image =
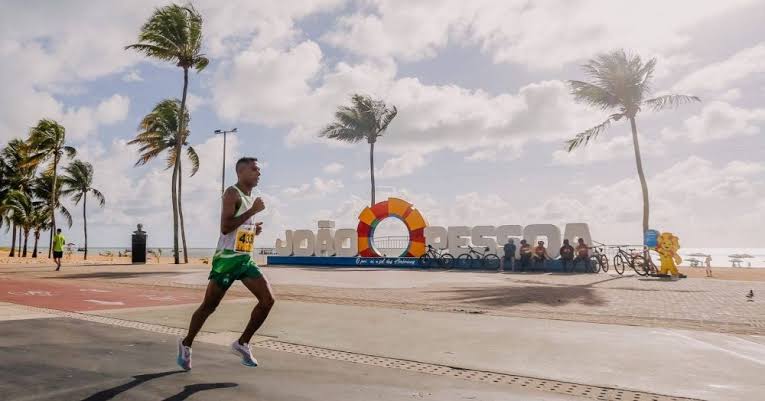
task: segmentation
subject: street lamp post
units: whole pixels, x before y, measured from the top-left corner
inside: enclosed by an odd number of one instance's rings
[[[223,142],[223,153],[222,172],[221,195],[223,196],[225,189],[225,172],[226,150],[226,135],[229,133],[237,133],[237,128],[234,128],[230,130],[221,130],[219,129],[214,131],[215,135],[222,134],[224,139]]]

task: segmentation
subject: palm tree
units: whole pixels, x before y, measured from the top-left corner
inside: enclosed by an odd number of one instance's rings
[[[611,123],[626,118],[630,121],[634,151],[639,179],[641,184],[643,203],[643,235],[649,229],[649,207],[648,190],[641,159],[636,121],[636,115],[645,108],[657,111],[667,108],[674,108],[682,104],[701,101],[695,96],[670,94],[647,98],[652,93],[651,82],[656,64],[655,57],[644,64],[639,55],[629,55],[623,50],[617,50],[602,54],[584,64],[582,69],[591,80],[587,82],[579,81],[569,81],[575,101],[599,108],[604,111],[616,111],[602,123],[578,134],[566,143],[569,152],[588,143],[608,128]]]
[[[9,193],[15,190],[20,191],[26,194],[30,194],[30,187],[37,168],[30,163],[32,149],[26,141],[19,139],[13,139],[4,147],[0,153],[0,167],[4,171],[2,183],[0,183],[0,199],[6,199]],[[13,258],[16,254],[17,231],[21,233],[14,222],[8,215],[4,217],[5,223],[13,226],[13,234],[11,251],[9,256]],[[3,213],[13,214],[12,209],[5,208]],[[18,244],[21,245],[20,239]]]
[[[37,258],[38,254],[38,244],[42,231],[49,230],[51,226],[49,218],[49,214],[47,204],[41,204],[36,207],[31,217],[31,223],[33,231],[34,241],[34,245],[32,254],[32,258]]]
[[[63,178],[59,176],[55,178],[48,172],[42,172],[44,173],[34,179],[31,188],[31,192],[36,199],[49,199],[54,198],[56,201],[51,211],[51,203],[45,202],[40,205],[40,213],[45,213],[49,218],[54,212],[58,212],[64,219],[68,227],[71,228],[73,221],[71,213],[65,206],[61,204],[60,200],[62,193],[62,189],[60,185],[56,186],[55,198],[52,192],[54,180],[57,182]],[[42,229],[50,229],[51,232],[56,231],[53,228],[53,222],[49,220],[49,224],[45,225],[41,225]]]
[[[176,157],[176,146],[180,123],[179,119],[181,103],[178,99],[167,99],[158,103],[150,113],[144,117],[139,125],[139,133],[128,144],[139,146],[140,156],[135,166],[144,165],[167,151],[167,168],[175,167],[180,168],[182,159]],[[188,128],[184,128],[181,140],[183,146],[187,147],[186,153],[192,166],[191,176],[195,175],[199,168],[199,158],[193,147],[189,146],[188,139],[190,132]],[[179,195],[181,192],[182,176],[174,171],[172,182],[172,193],[175,193],[175,187],[177,182]],[[181,220],[181,232],[183,236],[184,250],[184,257],[187,262],[187,253],[185,249],[185,232],[182,218]],[[179,263],[176,240],[175,257],[175,262]],[[184,120],[189,121],[189,115],[186,111]],[[173,211],[175,214],[175,198],[173,198]]]
[[[4,200],[4,207],[11,211],[12,215],[12,219],[15,225],[19,227],[19,232],[20,236],[19,241],[24,237],[23,248],[23,253],[19,256],[26,257],[27,253],[28,237],[33,225],[32,217],[36,208],[35,204],[28,194],[18,190],[12,190]]]
[[[88,248],[87,221],[87,194],[92,193],[102,208],[105,204],[106,200],[102,193],[96,189],[92,187],[93,175],[93,169],[92,164],[78,160],[76,160],[64,169],[66,173],[62,178],[62,195],[67,196],[71,196],[73,201],[78,205],[82,200],[83,206],[84,242],[84,259],[87,260]]]
[[[202,44],[202,30],[203,18],[191,5],[183,6],[173,4],[168,6],[157,8],[147,22],[143,25],[139,34],[138,43],[127,46],[126,49],[133,49],[151,58],[174,63],[183,70],[184,82],[182,97],[178,115],[187,117],[186,104],[188,84],[188,72],[191,67],[200,72],[209,64],[208,58],[201,52]],[[177,135],[173,157],[179,162],[174,166],[172,188],[174,228],[174,245],[175,263],[179,264],[178,239],[178,221],[179,217],[183,228],[183,219],[180,178],[181,172],[180,156],[182,149],[184,135]],[[182,230],[183,240],[184,261],[188,263],[187,249],[184,230]],[[184,131],[187,122],[183,117],[178,125],[178,132]],[[175,183],[178,179],[177,194]]]
[[[64,127],[53,120],[47,119],[41,119],[36,126],[31,129],[29,141],[34,153],[30,159],[30,164],[37,165],[44,161],[51,160],[47,172],[52,176],[52,191],[50,191],[51,233],[50,237],[49,256],[51,257],[53,233],[56,229],[55,213],[54,212],[58,203],[58,165],[64,155],[73,158],[76,154],[76,150],[72,147],[65,144],[66,135]]]
[[[366,95],[354,94],[351,98],[352,106],[339,106],[335,114],[335,121],[328,125],[320,132],[320,136],[326,137],[349,143],[357,143],[365,139],[370,146],[371,203],[375,204],[374,152],[374,146],[378,137],[382,136],[387,127],[397,114],[397,110],[395,106],[388,107],[383,100],[375,100]]]

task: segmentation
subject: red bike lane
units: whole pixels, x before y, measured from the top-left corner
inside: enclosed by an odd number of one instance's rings
[[[134,287],[88,281],[73,281],[30,279],[0,279],[0,301],[31,306],[67,311],[87,311],[113,309],[190,304],[201,302],[204,294],[204,290],[198,289],[172,288],[166,287]]]

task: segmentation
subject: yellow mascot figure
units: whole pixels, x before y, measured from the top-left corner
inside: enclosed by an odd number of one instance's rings
[[[673,276],[684,277],[684,275],[680,274],[677,268],[678,264],[682,263],[682,259],[677,252],[680,247],[678,237],[668,232],[663,232],[658,238],[656,249],[660,256],[661,267],[660,270],[659,275],[666,275],[669,271]]]

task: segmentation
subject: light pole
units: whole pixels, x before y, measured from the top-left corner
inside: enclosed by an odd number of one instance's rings
[[[219,129],[214,131],[215,135],[222,134],[224,139],[223,142],[223,153],[222,172],[221,195],[223,196],[225,189],[225,172],[226,150],[226,135],[229,133],[236,133],[238,128],[234,128],[230,130],[221,130]]]

